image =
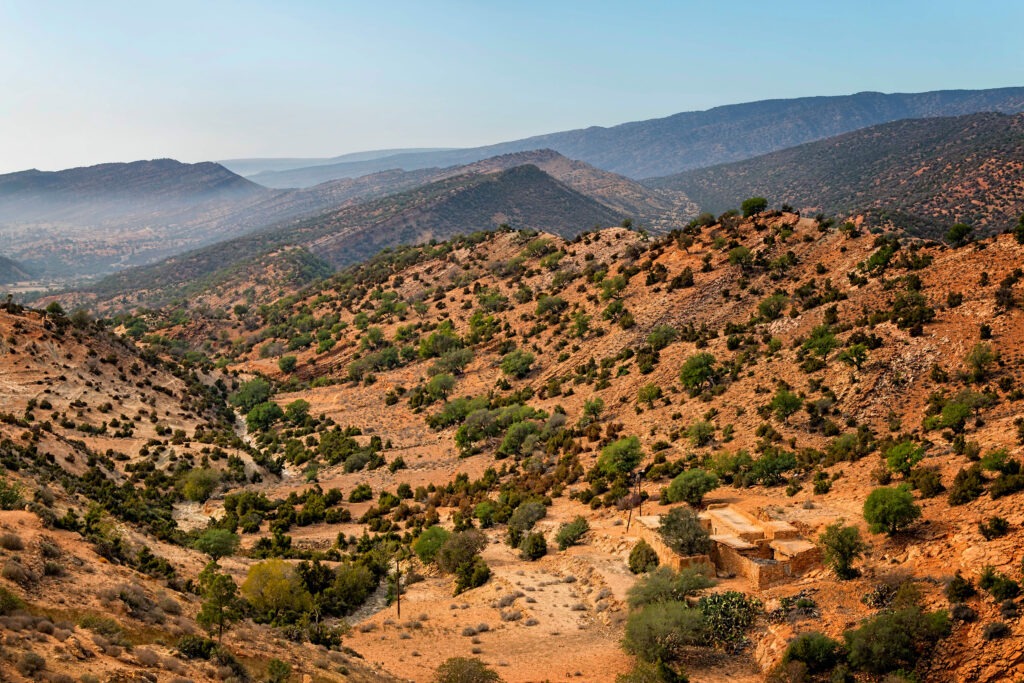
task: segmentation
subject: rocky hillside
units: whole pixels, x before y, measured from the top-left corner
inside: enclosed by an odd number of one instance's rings
[[[720,107],[609,127],[592,127],[549,134],[477,148],[389,155],[374,159],[256,174],[252,179],[270,187],[304,187],[343,177],[354,177],[389,169],[411,170],[467,164],[493,156],[547,148],[602,169],[636,179],[666,175],[743,159],[899,119],[966,115],[979,112],[1019,113],[1024,110],[1024,88],[1004,88],[974,91],[962,90],[907,94],[860,93],[845,96],[768,100]]]
[[[225,289],[215,307],[176,306],[119,316],[103,330],[81,318],[13,309],[3,315],[5,465],[22,501],[0,517],[18,541],[1,542],[6,615],[4,661],[13,670],[33,651],[44,659],[44,672],[75,671],[71,636],[111,670],[183,671],[200,681],[219,668],[261,677],[272,657],[290,665],[292,674],[343,680],[376,668],[405,680],[429,680],[450,655],[477,658],[508,682],[573,677],[594,681],[669,680],[649,659],[703,681],[874,679],[902,670],[928,681],[999,681],[1024,676],[1018,602],[1024,516],[1020,515],[1024,340],[1021,287],[1024,228],[955,248],[777,212],[691,225],[659,239],[616,227],[573,237],[508,230],[389,250],[270,304],[256,305],[242,286]],[[761,587],[720,564],[710,580],[645,573],[636,550],[645,534],[643,519],[720,506],[816,542],[830,524],[848,541],[850,566],[815,563],[784,582]],[[189,592],[205,562],[192,544],[219,560],[209,572],[228,576],[242,598],[225,617],[224,645],[180,636],[221,626],[210,614],[219,599],[208,582]],[[47,573],[43,541],[60,546],[64,574]],[[666,618],[682,640],[645,639]],[[271,576],[288,590],[271,597],[256,589]],[[400,607],[393,584],[396,565],[405,577]],[[91,564],[100,575],[88,583],[79,576]],[[231,407],[246,417],[232,427]]]
[[[1024,115],[975,114],[961,117],[908,120],[877,126],[740,162],[647,181],[651,187],[679,190],[690,197],[705,211],[718,213],[735,207],[736,197],[763,196],[807,211],[848,214],[865,213],[874,224],[896,223],[923,236],[941,237],[951,224],[962,221],[986,233],[1012,227],[1024,210]]]

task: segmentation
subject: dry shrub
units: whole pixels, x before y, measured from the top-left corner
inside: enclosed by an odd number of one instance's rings
[[[17,560],[11,559],[6,562],[0,574],[4,578],[19,584],[24,585],[31,583],[35,580],[35,575]]]
[[[16,664],[16,669],[24,676],[31,679],[39,672],[46,668],[46,660],[41,656],[33,652],[24,652]]]
[[[0,534],[0,547],[10,551],[20,551],[24,549],[24,543],[21,538],[21,537],[16,534],[8,532],[6,533]]]

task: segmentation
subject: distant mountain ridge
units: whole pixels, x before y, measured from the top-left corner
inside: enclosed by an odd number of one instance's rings
[[[264,172],[283,171],[299,168],[347,162],[354,162],[367,161],[393,155],[407,153],[442,152],[453,148],[436,147],[438,148],[404,148],[376,150],[350,153],[328,158],[243,158],[223,160],[216,162],[233,172],[243,176],[250,176],[254,174]]]
[[[440,152],[395,154],[365,161],[354,161],[257,174],[251,179],[269,187],[304,187],[339,178],[353,177],[390,169],[410,170],[466,164],[503,154],[546,148],[605,170],[636,179],[659,176],[745,159],[785,148],[900,119],[963,115],[980,112],[1018,113],[1024,111],[1024,87],[981,90],[949,90],[907,94],[859,93],[852,95],[769,100],[716,107],[705,111],[685,112],[658,119],[626,123],[611,127],[592,127],[543,135],[486,146]]]
[[[85,200],[105,200],[118,203],[124,213],[153,210],[166,203],[186,201],[197,202],[225,196],[244,197],[266,194],[265,188],[243,178],[212,162],[186,164],[170,159],[123,163],[111,163],[52,172],[32,170],[0,175],[0,215],[5,222],[28,217],[37,220],[53,215],[56,219],[80,209],[75,205]]]
[[[835,213],[865,212],[874,221],[898,220],[900,225],[924,235],[939,236],[954,222],[965,222],[982,230],[995,231],[1014,225],[1024,209],[1024,115],[976,114],[966,116],[898,121],[869,128],[743,161],[646,181],[650,187],[680,191],[698,203],[702,210],[718,214],[750,196],[764,196],[775,204],[787,203],[799,209]]]

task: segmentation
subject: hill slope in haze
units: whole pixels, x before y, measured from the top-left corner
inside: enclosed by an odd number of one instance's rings
[[[289,201],[297,202],[307,195],[324,203],[326,198],[339,205],[374,199],[412,189],[425,184],[463,175],[495,173],[530,164],[575,190],[596,200],[613,210],[655,228],[670,228],[697,214],[697,206],[683,194],[669,189],[652,189],[630,179],[563,156],[552,150],[543,149],[502,155],[465,165],[442,168],[429,168],[412,171],[389,170],[358,177],[328,181],[310,188],[297,190],[285,195]]]
[[[0,249],[35,270],[55,276],[89,274],[153,260],[235,233],[220,221],[228,214],[282,192],[261,187],[213,163],[185,164],[168,159],[70,169],[56,172],[25,171],[0,176]]]
[[[83,291],[98,303],[127,298],[135,304],[165,302],[202,283],[218,282],[240,265],[288,246],[300,247],[336,268],[363,260],[385,248],[450,238],[455,235],[494,228],[505,223],[521,229],[543,230],[569,237],[596,226],[616,225],[625,216],[557,181],[531,164],[491,173],[465,174],[430,183],[401,193],[284,224],[172,258],[159,264],[120,272]]]
[[[877,221],[895,218],[901,226],[937,238],[954,222],[965,222],[988,232],[1013,226],[1024,209],[1024,115],[977,114],[960,117],[908,120],[885,124],[740,162],[646,181],[651,187],[676,189],[688,195],[705,211],[717,213],[737,206],[738,199],[761,195],[776,203],[786,203],[801,209],[831,213],[869,212]]]
[[[17,282],[31,279],[31,274],[19,263],[3,256],[0,256],[0,284]]]
[[[385,171],[358,178],[336,180],[297,190],[269,190],[242,178],[215,164],[183,164],[170,160],[105,165],[52,173],[29,171],[0,177],[0,247],[51,279],[97,274],[149,263],[214,242],[226,240],[287,221],[319,215],[458,176],[490,174],[533,163],[568,186],[654,229],[667,229],[696,214],[696,206],[677,191],[649,189],[629,179],[563,157],[548,149],[488,159],[471,165],[408,171]]]
[[[403,149],[385,149],[351,153],[329,158],[244,158],[224,160],[216,162],[233,172],[243,176],[249,176],[263,172],[287,171],[292,169],[340,163],[368,161],[398,154],[411,153],[438,152],[448,151],[452,148],[407,148]]]
[[[724,106],[610,127],[590,127],[475,148],[432,153],[409,153],[386,156],[376,159],[257,174],[252,179],[270,187],[303,187],[343,177],[353,177],[388,169],[416,170],[429,167],[459,165],[498,155],[547,148],[605,170],[633,178],[655,177],[743,159],[898,119],[961,115],[979,112],[1015,113],[1024,111],[1024,87],[985,90],[953,90],[908,94],[859,93],[855,95],[772,100]]]

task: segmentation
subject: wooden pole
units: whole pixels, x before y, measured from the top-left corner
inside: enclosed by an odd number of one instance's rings
[[[401,583],[400,560],[400,556],[396,554],[396,594],[397,616],[400,620],[401,616]]]

